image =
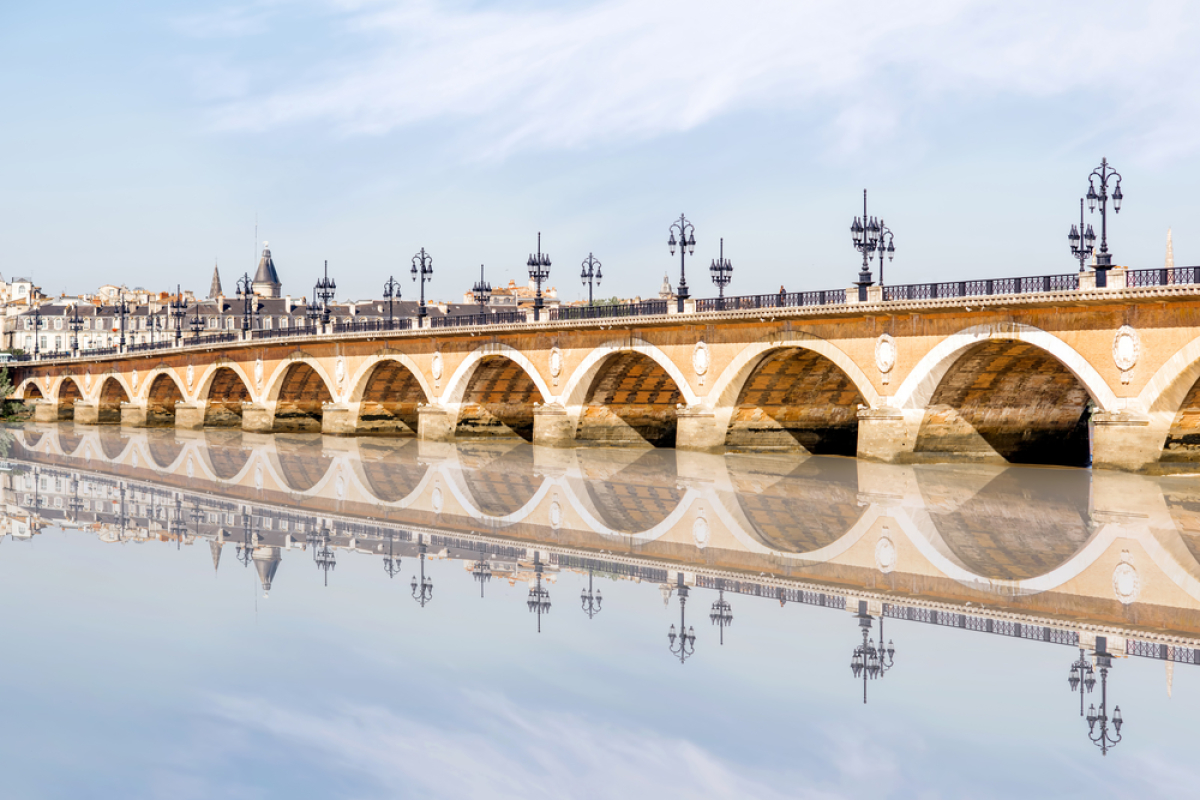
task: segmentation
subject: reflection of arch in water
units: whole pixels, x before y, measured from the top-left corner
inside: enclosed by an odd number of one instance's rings
[[[118,463],[130,445],[129,441],[119,428],[109,427],[100,429],[97,434],[101,450],[105,458],[112,463]]]
[[[62,425],[57,429],[57,442],[59,451],[64,455],[69,456],[74,455],[84,440],[84,436],[76,432],[73,426]]]
[[[311,493],[330,476],[333,460],[324,454],[320,436],[277,436],[271,459],[275,463],[276,469],[281,485],[296,493]]]
[[[423,484],[431,468],[417,460],[417,442],[409,441],[395,444],[376,440],[365,440],[359,443],[357,458],[351,459],[350,464],[359,483],[367,495],[383,503],[405,505],[405,501],[416,493]]]
[[[110,375],[104,378],[99,391],[97,400],[98,412],[97,420],[99,424],[120,424],[121,418],[121,404],[129,402],[130,395],[121,378],[116,375]]]
[[[150,455],[151,462],[163,471],[170,472],[179,461],[183,454],[185,446],[177,441],[173,430],[155,430],[145,433],[146,447]]]
[[[866,509],[858,499],[857,462],[850,459],[816,457],[807,459],[784,475],[764,486],[760,475],[730,472],[741,522],[747,532],[771,550],[783,553],[808,554],[829,546],[843,537],[859,523]]]
[[[483,516],[499,519],[521,518],[520,511],[530,505],[532,500],[544,491],[544,479],[535,475],[532,449],[523,445],[502,448],[485,444],[476,446],[462,445],[458,447],[460,469],[458,473],[465,495],[463,502],[466,507],[475,509]]]
[[[199,448],[205,465],[217,479],[236,483],[238,478],[243,474],[251,460],[251,453],[242,447],[242,434],[241,430],[211,429],[204,432],[204,445]]]
[[[605,469],[603,476],[592,476],[582,482],[582,489],[587,495],[589,512],[610,531],[625,534],[634,534],[653,529],[663,523],[678,507],[685,493],[678,483],[674,451],[656,449],[620,452],[604,451],[607,456],[635,455],[622,464],[614,464],[615,469]],[[588,454],[580,454],[581,467],[587,468]]]

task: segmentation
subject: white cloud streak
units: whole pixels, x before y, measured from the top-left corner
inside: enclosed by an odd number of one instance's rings
[[[354,44],[350,51],[295,68],[288,78],[253,82],[242,98],[213,107],[214,126],[226,130],[265,130],[315,122],[344,135],[376,135],[430,122],[451,125],[478,156],[500,157],[526,149],[573,149],[612,142],[636,141],[690,130],[727,115],[759,110],[812,112],[836,151],[853,152],[877,139],[894,136],[903,123],[929,118],[955,106],[1006,97],[1043,99],[1080,95],[1095,100],[1095,115],[1079,122],[1167,155],[1194,149],[1192,137],[1180,134],[1198,120],[1200,70],[1188,50],[1197,30],[1197,11],[1183,0],[1159,0],[1141,4],[946,0],[840,3],[811,0],[659,0],[604,0],[573,8],[508,10],[384,0],[339,4],[329,13],[334,35]]]

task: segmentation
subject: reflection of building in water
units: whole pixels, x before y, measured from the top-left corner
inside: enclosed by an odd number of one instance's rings
[[[995,466],[895,466],[781,453],[713,455],[656,450],[551,450],[508,441],[457,446],[409,440],[340,439],[301,435],[254,437],[235,431],[120,431],[63,424],[18,430],[12,456],[19,472],[2,476],[11,530],[66,523],[120,541],[205,539],[211,543],[215,568],[223,542],[239,543],[248,519],[248,548],[267,590],[287,549],[306,549],[321,526],[332,531],[329,548],[400,560],[417,557],[419,534],[430,557],[458,558],[469,571],[482,562],[493,576],[515,583],[535,579],[534,558],[544,563],[544,581],[557,569],[603,578],[646,580],[672,591],[680,576],[691,588],[747,595],[856,612],[863,601],[875,623],[895,619],[1090,649],[1100,634],[1112,654],[1195,663],[1200,629],[1200,492],[1185,479]],[[171,510],[181,503],[199,516],[173,529]]]

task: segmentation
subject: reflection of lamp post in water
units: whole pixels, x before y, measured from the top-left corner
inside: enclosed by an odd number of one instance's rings
[[[236,552],[237,560],[245,566],[249,566],[253,557],[253,544],[254,535],[252,523],[252,517],[247,509],[243,509],[242,515],[243,533],[243,542],[237,545]]]
[[[686,601],[690,590],[684,583],[683,574],[678,572],[676,589],[680,603],[680,627],[677,635],[675,624],[671,624],[668,634],[670,652],[679,657],[681,664],[685,662],[687,658],[694,654],[694,645],[695,639],[694,628],[690,628],[686,625],[685,618]]]
[[[336,567],[336,556],[335,551],[331,549],[329,545],[331,538],[323,523],[321,534],[321,545],[320,549],[314,551],[314,559],[317,567],[323,571],[324,575],[324,586],[328,586],[328,572]]]
[[[487,559],[479,559],[472,566],[472,570],[473,579],[480,584],[480,597],[484,598],[484,585],[489,581],[492,576],[490,564]]]
[[[725,628],[731,624],[733,617],[730,604],[724,599],[723,594],[724,591],[723,580],[719,580],[718,585],[719,598],[712,604],[712,608],[710,614],[710,621],[719,627],[720,631],[720,644],[723,645],[723,632]]]
[[[551,607],[550,597],[548,591],[542,587],[542,577],[544,570],[544,566],[540,560],[539,554],[536,550],[534,556],[535,586],[529,590],[527,605],[530,612],[537,612],[537,632],[541,633],[541,618],[544,613],[548,613]]]
[[[411,585],[413,598],[423,607],[432,599],[433,585],[432,579],[426,577],[424,567],[427,549],[422,534],[418,534],[418,542],[420,574],[420,582],[414,574]]]
[[[388,553],[384,560],[384,567],[385,571],[389,576],[389,578],[394,578],[400,571],[401,567],[401,563],[400,559],[394,555],[394,534],[389,531],[387,535],[388,537]]]
[[[1079,650],[1079,658],[1070,666],[1069,685],[1072,692],[1078,690],[1080,697],[1080,717],[1084,716],[1084,692],[1091,693],[1095,684],[1094,670],[1090,662],[1086,657],[1082,646]]]
[[[589,577],[588,586],[586,590],[581,591],[581,598],[582,610],[588,615],[589,619],[593,618],[596,614],[600,613],[602,600],[601,591],[598,589],[593,592],[593,570],[589,568]]]
[[[851,668],[854,678],[863,677],[863,703],[867,703],[867,680],[880,677],[893,666],[894,647],[891,641],[884,648],[883,641],[883,629],[882,614],[880,621],[880,644],[877,648],[873,639],[868,639],[874,618],[867,611],[867,601],[859,601],[859,608],[857,616],[862,632],[862,644],[855,647],[852,656]]]
[[[1096,665],[1101,671],[1101,705],[1098,713],[1094,704],[1089,707],[1086,717],[1089,727],[1089,739],[1102,750],[1102,755],[1107,755],[1107,750],[1121,741],[1121,728],[1123,721],[1119,706],[1115,707],[1111,720],[1107,714],[1107,674],[1112,665],[1112,656],[1107,651],[1107,637],[1097,636],[1096,641]],[[1108,725],[1112,721],[1114,734],[1109,736]]]

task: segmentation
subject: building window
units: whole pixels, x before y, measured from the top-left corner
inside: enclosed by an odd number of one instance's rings
[[[54,346],[55,350],[62,350],[62,336],[55,336],[55,341]]]
[[[28,350],[32,349],[33,344],[33,340],[32,336],[25,336],[25,349]]]
[[[30,330],[32,327],[32,319],[27,316],[24,320],[24,326],[26,330]]]
[[[227,330],[233,330],[235,326],[234,325],[235,321],[233,317],[227,317],[226,320],[226,326],[225,326]]]
[[[262,321],[262,326],[264,330],[271,330],[271,318],[265,316]]]
[[[63,321],[60,317],[54,320],[54,330],[63,330]]]

